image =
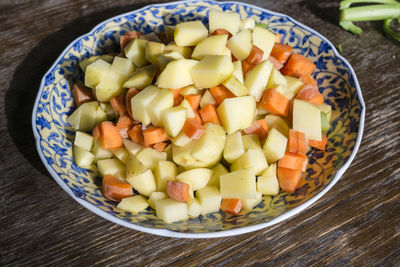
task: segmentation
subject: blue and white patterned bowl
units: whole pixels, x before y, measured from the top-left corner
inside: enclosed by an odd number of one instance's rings
[[[331,43],[320,34],[287,16],[240,2],[188,1],[153,5],[114,17],[97,25],[91,32],[76,39],[66,48],[43,78],[32,114],[32,126],[39,154],[44,164],[57,183],[74,199],[93,212],[111,221],[133,229],[157,235],[192,238],[219,237],[240,234],[261,229],[279,222],[303,210],[317,200],[335,184],[353,160],[360,143],[364,126],[365,106],[356,76],[350,64],[339,54]],[[274,197],[264,197],[262,202],[251,211],[243,211],[238,215],[227,215],[221,212],[216,212],[208,215],[171,224],[167,224],[157,218],[151,209],[135,214],[118,210],[115,203],[107,200],[103,197],[98,179],[89,170],[80,168],[75,165],[72,156],[71,141],[73,133],[68,130],[67,117],[74,109],[70,88],[75,81],[82,78],[79,69],[78,62],[92,55],[102,54],[118,47],[120,35],[129,30],[135,30],[145,33],[162,31],[164,25],[174,25],[178,22],[201,19],[206,26],[208,22],[208,12],[212,9],[237,12],[244,18],[252,17],[258,22],[265,22],[270,29],[281,34],[283,42],[292,46],[295,52],[299,52],[313,61],[316,65],[314,76],[328,104],[332,105],[333,113],[332,127],[328,134],[328,142],[326,152],[311,150],[310,163],[304,183],[292,194],[282,193]]]

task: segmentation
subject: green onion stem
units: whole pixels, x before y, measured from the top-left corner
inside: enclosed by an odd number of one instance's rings
[[[358,7],[348,8],[341,10],[341,15],[340,20],[345,21],[367,21],[380,20],[391,19],[395,18],[400,17],[400,3],[395,4],[391,4],[375,5],[364,6]]]
[[[394,4],[399,3],[395,0],[342,0],[340,4],[340,9],[342,9],[349,8],[351,4],[362,3],[371,3],[388,4]]]
[[[396,33],[390,26],[390,24],[393,19],[388,19],[384,21],[383,29],[384,29],[386,33],[390,35],[391,37],[400,42],[400,34]],[[398,21],[400,18],[399,16]]]

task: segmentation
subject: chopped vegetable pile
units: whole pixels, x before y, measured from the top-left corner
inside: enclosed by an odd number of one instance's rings
[[[107,55],[93,56],[79,63],[84,73],[84,81],[75,82],[72,93],[76,109],[68,118],[68,122],[76,132],[73,149],[74,159],[77,166],[97,171],[102,180],[103,195],[109,200],[119,202],[116,208],[135,213],[150,207],[156,211],[157,217],[169,223],[221,210],[228,213],[237,214],[242,210],[250,210],[262,201],[262,195],[277,195],[282,190],[291,194],[302,184],[308,164],[307,152],[311,148],[325,150],[327,139],[325,134],[330,129],[331,107],[324,103],[324,98],[312,76],[315,66],[309,59],[293,51],[292,47],[282,43],[279,35],[268,30],[267,25],[248,19],[241,20],[239,14],[210,11],[208,29],[199,21],[182,22],[174,26],[165,26],[165,31],[160,34],[144,34],[134,31],[126,32],[120,39],[121,51],[120,55]]]

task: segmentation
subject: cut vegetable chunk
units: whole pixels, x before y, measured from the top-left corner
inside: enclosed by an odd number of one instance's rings
[[[117,178],[111,175],[106,175],[103,179],[102,184],[102,188],[104,196],[108,199],[114,201],[119,202],[124,198],[130,197],[133,196],[133,190],[131,185],[123,182]]]
[[[264,144],[263,149],[268,163],[272,163],[275,162],[283,157],[286,149],[287,143],[287,138],[274,128],[273,128],[269,130],[269,132],[268,136]]]
[[[212,97],[215,101],[216,105],[218,106],[227,98],[234,98],[235,96],[232,92],[222,85],[221,85],[214,87],[210,88],[209,92],[211,93]]]
[[[149,146],[150,145],[169,140],[169,138],[164,128],[156,127],[151,126],[151,127],[146,128],[143,132],[144,140],[145,145]]]
[[[92,95],[92,91],[90,88],[86,87],[84,83],[80,81],[77,81],[74,85],[72,90],[71,91],[74,101],[75,105],[78,107],[82,104],[94,100],[93,93]]]
[[[182,130],[185,134],[187,136],[192,139],[200,139],[203,134],[205,133],[205,129],[204,126],[195,119],[191,118],[188,118],[185,123],[182,129]]]
[[[142,195],[132,196],[134,197],[123,198],[121,201],[116,207],[122,210],[134,213],[137,213],[146,209],[149,205],[145,197],[141,196]]]
[[[277,59],[280,63],[285,64],[292,52],[292,47],[288,45],[277,43],[275,43],[273,47],[270,55]]]
[[[321,117],[319,108],[312,104],[298,99],[294,99],[293,104],[293,129],[304,133],[309,140],[313,140],[320,141],[321,139]]]
[[[213,10],[211,10],[209,14],[209,30],[211,33],[218,29],[224,29],[231,33],[231,34],[235,34],[239,31],[241,23],[240,16],[239,14],[231,12],[225,12]]]
[[[285,65],[281,70],[282,74],[297,77],[299,78],[303,75],[311,74],[314,70],[316,66],[311,61],[301,54],[293,53]]]
[[[216,109],[214,105],[210,104],[209,104],[205,106],[199,111],[199,113],[204,124],[209,123],[220,124],[220,123]]]
[[[223,199],[230,198],[256,198],[256,179],[254,171],[251,167],[248,169],[243,169],[239,170],[220,176],[220,185],[221,195]]]
[[[175,43],[179,46],[192,46],[196,45],[202,40],[206,38],[208,34],[207,28],[203,25],[201,21],[190,21],[188,22],[184,22],[178,23],[175,27],[174,37]]]
[[[301,171],[303,172],[306,171],[308,163],[308,159],[305,155],[301,155],[288,152],[286,153],[285,153],[284,157],[279,160],[278,166],[284,168]]]
[[[323,104],[324,100],[323,96],[319,91],[317,87],[311,84],[307,84],[309,85],[306,85],[300,90],[296,96],[296,100],[297,99],[303,100],[315,105],[319,105]]]
[[[251,65],[256,65],[260,63],[262,61],[264,52],[259,48],[257,46],[253,45],[251,51],[249,55],[246,59],[247,62]]]
[[[326,135],[322,133],[321,135],[321,139],[320,141],[311,139],[309,140],[309,144],[310,146],[324,151],[326,147],[327,141]]]
[[[102,144],[103,149],[110,149],[122,147],[123,143],[122,139],[118,130],[113,124],[112,122],[107,121],[105,122],[101,122],[99,126]]]
[[[189,219],[188,218],[187,206],[186,203],[167,198],[167,199],[156,200],[156,213],[157,217],[161,219],[167,223],[172,223],[177,221]]]
[[[190,188],[189,184],[182,182],[171,181],[167,181],[166,184],[166,191],[169,197],[172,199],[183,202],[187,202],[189,194],[189,188]]]
[[[196,195],[200,202],[201,206],[201,214],[206,214],[214,212],[218,212],[220,209],[221,199],[222,201],[221,195],[217,187],[215,186],[206,186],[196,191]]]
[[[244,129],[245,134],[257,134],[260,140],[264,140],[268,135],[268,126],[264,119],[263,119],[255,121],[249,128]]]
[[[242,204],[240,199],[223,199],[220,207],[223,212],[226,212],[231,213],[236,215],[240,212],[242,208]]]
[[[225,159],[228,163],[231,163],[242,156],[245,152],[243,144],[242,137],[240,131],[237,131],[237,132],[233,134],[227,135],[225,142],[224,150],[223,155]]]
[[[299,182],[302,176],[302,172],[297,170],[293,170],[285,168],[278,167],[277,172],[277,176],[279,183],[280,186],[282,190],[289,193],[293,193],[296,189]]]
[[[265,91],[264,92],[261,99],[261,103],[263,108],[268,111],[275,114],[282,116],[286,116],[288,115],[289,107],[289,100],[275,89],[272,88]]]
[[[279,193],[279,183],[276,176],[277,168],[276,164],[275,163],[271,165],[263,172],[263,174],[262,175],[258,177],[257,184],[257,190],[263,194],[268,195],[278,195]]]

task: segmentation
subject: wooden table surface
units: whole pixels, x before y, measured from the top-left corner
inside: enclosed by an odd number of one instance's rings
[[[262,7],[287,14],[327,36],[334,45],[342,45],[344,55],[353,66],[360,82],[367,108],[364,135],[361,146],[353,163],[336,185],[324,196],[308,209],[283,222],[263,230],[238,236],[214,239],[190,240],[155,236],[128,229],[105,220],[81,206],[65,193],[48,174],[37,154],[31,128],[31,112],[41,78],[65,47],[77,37],[87,32],[98,23],[112,16],[139,8],[154,1],[119,1],[71,0],[21,1],[1,0],[0,5],[0,215],[0,266],[11,265],[78,265],[82,266],[99,265],[235,265],[248,265],[258,263],[269,265],[332,265],[399,265],[400,258],[400,46],[382,34],[380,23],[362,23],[365,33],[358,38],[337,27],[338,13],[338,1],[285,0],[277,1],[245,1]]]

